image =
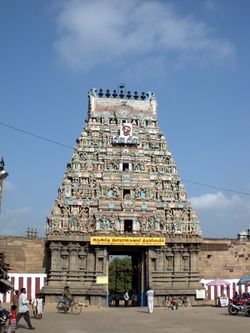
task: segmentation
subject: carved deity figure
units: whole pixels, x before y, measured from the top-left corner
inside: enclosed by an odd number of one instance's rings
[[[111,217],[110,224],[111,229],[114,230],[119,230],[120,228],[120,220],[118,215],[113,213]]]
[[[52,209],[51,215],[52,214],[53,216],[57,216],[60,215],[61,211],[60,206],[59,208],[58,204],[55,204]]]
[[[156,229],[155,228],[155,220],[154,216],[150,217],[148,219],[148,228],[152,230]]]
[[[69,215],[69,210],[70,210],[69,206],[62,206],[61,209],[61,213],[62,217],[68,217]]]
[[[81,232],[87,232],[86,221],[82,220],[79,220],[78,223],[78,230]]]
[[[174,219],[174,215],[172,209],[171,208],[167,208],[165,211],[166,219],[168,221],[170,221]]]
[[[113,192],[113,196],[115,197],[119,197],[120,196],[120,192],[119,188],[116,183],[113,183],[111,187]]]
[[[138,218],[139,222],[140,222],[140,226],[142,231],[144,230],[148,230],[149,229],[148,218],[147,220],[146,216],[143,215],[142,217]]]
[[[78,216],[79,210],[79,206],[71,206],[71,214],[74,216]]]
[[[82,217],[80,218],[84,217],[88,217],[89,215],[89,208],[86,206],[81,206],[79,212],[79,217]]]
[[[86,164],[86,171],[92,171],[93,169],[93,165],[92,161],[88,160]]]
[[[139,198],[140,197],[141,189],[142,189],[139,183],[137,183],[135,187],[135,192],[136,198]]]

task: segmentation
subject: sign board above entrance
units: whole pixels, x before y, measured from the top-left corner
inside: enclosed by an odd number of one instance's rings
[[[94,237],[93,235],[90,240],[90,244],[93,245],[114,245],[135,246],[161,246],[165,245],[165,238],[163,237],[153,237],[155,238],[149,237],[102,237],[98,236]]]

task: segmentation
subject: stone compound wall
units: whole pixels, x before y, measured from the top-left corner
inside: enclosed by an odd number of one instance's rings
[[[207,279],[213,279],[217,278],[228,279],[237,279],[241,277],[246,275],[250,275],[250,241],[241,241],[233,239],[204,239],[200,249],[199,258],[199,264],[200,274],[202,278]]]
[[[9,273],[45,273],[46,269],[45,246],[45,240],[42,238],[30,239],[25,237],[7,236],[0,236],[0,252],[4,252],[6,257],[6,262],[10,265],[11,271],[10,269]]]
[[[27,290],[27,296],[30,301],[36,294],[40,292],[45,283],[47,275],[46,272],[46,256],[45,239],[41,238],[31,239],[25,237],[7,236],[0,236],[0,252],[5,252],[6,261],[10,266],[8,273],[10,280],[13,285],[15,290],[19,290],[24,286]],[[13,298],[13,291],[5,294],[0,294],[0,301],[10,303]]]

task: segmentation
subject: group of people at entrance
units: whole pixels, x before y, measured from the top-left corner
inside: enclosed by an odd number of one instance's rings
[[[109,306],[113,306],[118,307],[123,304],[125,307],[132,306],[140,306],[141,304],[141,300],[139,294],[134,290],[130,295],[128,291],[124,293],[115,292],[117,293],[111,293],[109,296]],[[153,290],[149,288],[147,292],[146,293],[147,298],[148,312],[151,313],[153,312],[154,298],[154,290]]]
[[[131,307],[139,306],[140,304],[140,298],[138,293],[137,293],[134,289],[132,293],[130,293],[127,291],[124,293],[119,292],[111,293],[109,295],[109,306],[111,307],[113,306],[118,307],[122,305],[126,306],[124,307],[133,306]]]

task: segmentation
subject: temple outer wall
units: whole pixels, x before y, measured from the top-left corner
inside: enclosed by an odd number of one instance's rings
[[[46,282],[47,259],[45,243],[45,239],[43,238],[30,239],[25,237],[9,236],[0,236],[0,252],[5,253],[6,261],[10,266],[8,273],[10,280],[13,285],[15,290],[19,290],[24,286],[27,290],[27,296],[30,301],[38,293],[39,293]],[[13,298],[13,292],[4,294],[0,294],[0,302],[11,303]]]
[[[29,239],[31,238],[12,236],[0,236],[0,252],[5,253],[6,261],[10,266],[9,273],[46,273],[48,256],[46,256],[45,239],[43,238]]]
[[[250,275],[250,241],[241,241],[234,239],[204,239],[201,245],[199,255],[199,264],[200,276],[205,279],[213,279],[217,278],[228,279],[238,279],[243,276]]]

